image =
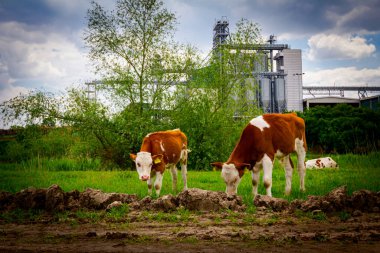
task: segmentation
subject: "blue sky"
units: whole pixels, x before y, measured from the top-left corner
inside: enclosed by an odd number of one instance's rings
[[[234,31],[234,25],[242,17],[258,23],[262,29],[262,34],[265,39],[271,34],[277,35],[278,43],[288,43],[292,49],[302,49],[304,79],[304,85],[380,85],[380,0],[318,0],[192,0],[164,0],[165,6],[177,16],[179,23],[175,37],[177,41],[191,44],[199,48],[206,55],[212,47],[212,31],[215,21],[223,16],[227,17],[230,23],[230,30]],[[55,92],[63,90],[67,87],[77,86],[93,79],[94,75],[87,57],[87,52],[83,40],[83,32],[86,27],[86,11],[91,6],[89,0],[0,0],[0,102],[15,96],[30,89],[37,89]],[[115,1],[100,0],[96,1],[108,9],[113,9]]]

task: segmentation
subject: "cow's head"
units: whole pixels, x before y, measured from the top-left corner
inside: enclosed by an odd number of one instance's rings
[[[244,163],[227,163],[215,162],[210,164],[218,169],[221,169],[221,175],[226,184],[226,191],[227,195],[232,195],[237,194],[237,188],[239,184],[244,173],[245,168],[251,169],[249,168],[251,168],[250,164]]]
[[[136,154],[130,154],[130,158],[135,162],[137,171],[139,176],[139,179],[143,181],[147,181],[150,177],[152,166],[155,164],[159,164],[162,162],[163,156],[162,154],[158,155],[153,155],[152,157],[151,153],[147,152],[140,152]]]

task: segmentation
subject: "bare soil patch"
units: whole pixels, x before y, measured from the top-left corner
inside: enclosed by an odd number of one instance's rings
[[[47,189],[36,189],[30,188],[15,194],[0,193],[0,252],[222,252],[344,252],[378,252],[380,245],[380,229],[379,192],[360,191],[348,197],[344,187],[335,190],[325,196],[310,196],[307,200],[288,202],[278,199],[261,196],[255,199],[256,211],[252,212],[246,209],[239,196],[228,197],[223,193],[192,189],[183,192],[176,196],[169,195],[156,199],[148,197],[140,200],[134,195],[103,193],[98,190],[88,189],[82,193],[76,192],[65,193],[57,186],[52,186]]]

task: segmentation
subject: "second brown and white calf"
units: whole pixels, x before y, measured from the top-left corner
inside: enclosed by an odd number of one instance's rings
[[[298,159],[298,169],[300,180],[300,189],[305,192],[305,176],[306,172],[305,165],[305,159],[307,147],[305,133],[305,125],[304,120],[298,117],[293,113],[288,114],[265,114],[252,119],[243,131],[239,140],[229,158],[226,162],[215,162],[211,164],[222,170],[222,177],[226,184],[226,193],[229,195],[237,193],[237,189],[246,168],[252,170],[253,195],[256,196],[258,192],[258,186],[260,173],[260,169],[263,168],[263,180],[267,195],[271,196],[273,164],[275,157],[280,158],[285,170],[286,183],[285,190],[285,194],[290,194],[293,169],[293,164],[290,158],[291,153],[296,152]]]

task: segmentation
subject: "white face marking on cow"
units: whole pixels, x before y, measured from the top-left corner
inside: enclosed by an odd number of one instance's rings
[[[264,128],[269,128],[270,126],[263,118],[263,116],[259,116],[255,118],[250,121],[250,124],[258,128],[262,131],[264,131]]]
[[[136,162],[136,167],[139,177],[139,179],[145,181],[149,179],[150,177],[151,170],[152,164],[152,158],[151,153],[147,152],[139,152],[136,157],[135,164]]]
[[[238,169],[236,168],[234,164],[226,164],[224,163],[222,167],[222,171],[221,174],[226,184],[226,191],[227,195],[230,195],[237,194],[237,188],[240,182],[241,178],[240,178]]]

